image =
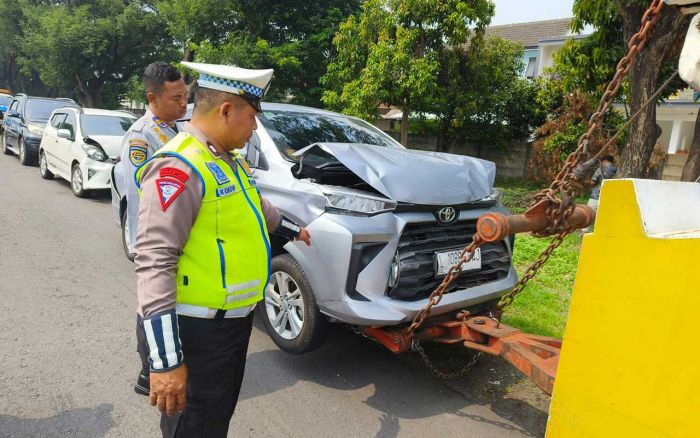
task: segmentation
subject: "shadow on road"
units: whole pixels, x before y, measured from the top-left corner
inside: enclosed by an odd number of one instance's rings
[[[23,437],[41,437],[45,438],[58,437],[89,438],[106,436],[109,429],[114,425],[111,415],[114,406],[110,404],[103,404],[95,408],[84,408],[64,411],[52,417],[35,419],[19,418],[0,414],[0,437],[6,438]]]
[[[86,197],[79,201],[90,202],[94,202],[104,204],[111,204],[111,193],[109,189],[105,190],[95,190],[89,191]],[[54,177],[54,182],[66,188],[66,190],[71,191],[71,184],[70,182],[58,177]]]
[[[523,379],[510,371],[497,371],[502,380],[494,391],[482,373],[493,373],[493,362],[478,363],[474,370],[460,382],[452,381],[448,384],[430,375],[415,359],[398,357],[379,346],[341,326],[331,325],[328,342],[316,351],[297,356],[285,353],[275,348],[263,351],[248,353],[247,372],[256,368],[273,367],[286,370],[284,374],[270,376],[266,375],[263,381],[256,379],[255,384],[244,384],[240,400],[253,398],[276,392],[295,385],[298,381],[307,381],[336,390],[351,391],[373,385],[376,391],[363,402],[382,413],[380,420],[381,428],[375,437],[390,438],[398,436],[400,428],[399,419],[416,419],[451,414],[530,436],[543,436],[547,414],[521,400],[504,399],[509,383]],[[509,419],[512,423],[467,413],[462,410],[472,405],[484,405],[500,417]],[[263,324],[257,317],[255,327],[264,332]]]

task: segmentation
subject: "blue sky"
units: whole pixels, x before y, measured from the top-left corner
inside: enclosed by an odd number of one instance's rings
[[[572,15],[571,11],[574,0],[492,0],[496,6],[495,15],[490,25],[496,25],[544,20],[571,17]]]

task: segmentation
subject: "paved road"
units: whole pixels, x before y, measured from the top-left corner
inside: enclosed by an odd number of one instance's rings
[[[118,230],[112,221],[108,193],[86,199],[75,199],[65,181],[42,181],[37,168],[21,166],[15,156],[0,156],[0,347],[0,437],[102,437],[133,437],[158,436],[159,414],[131,389],[139,364],[134,348],[135,280],[132,264],[123,257]],[[245,382],[229,436],[288,437],[328,436],[339,437],[417,437],[432,436],[489,437],[542,436],[547,414],[538,405],[512,397],[505,384],[523,385],[510,368],[495,360],[481,360],[473,374],[461,380],[446,383],[434,378],[410,358],[398,358],[341,327],[333,327],[328,344],[304,356],[290,356],[276,349],[257,321],[252,337]]]

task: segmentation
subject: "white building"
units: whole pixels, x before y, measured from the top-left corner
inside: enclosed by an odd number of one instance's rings
[[[676,94],[657,106],[657,124],[662,128],[662,134],[656,142],[666,148],[669,155],[663,175],[664,180],[679,180],[688,155],[688,151],[693,140],[695,124],[700,106],[698,93],[689,88]]]
[[[567,39],[586,37],[579,35],[573,35],[569,28],[571,18],[559,19],[488,27],[486,31],[486,36],[498,36],[511,41],[523,43],[524,49],[524,67],[523,76],[531,78],[541,75],[546,68],[553,66],[555,53],[561,48]],[[657,106],[657,123],[662,128],[662,133],[657,142],[667,150],[669,157],[663,175],[663,179],[678,180],[687,157],[688,150],[693,140],[695,123],[700,105],[698,101],[698,93],[689,88],[678,93]]]
[[[570,18],[494,26],[486,28],[486,36],[497,36],[510,41],[522,43],[524,50],[523,60],[524,66],[523,76],[530,78],[541,75],[546,68],[553,66],[554,62],[553,56],[563,45],[568,38],[581,38],[581,36],[572,34],[570,30]]]

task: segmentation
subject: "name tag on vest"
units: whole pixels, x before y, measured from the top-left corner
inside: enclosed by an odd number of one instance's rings
[[[232,194],[236,191],[235,185],[231,184],[231,185],[225,187],[219,188],[216,189],[216,196],[219,197],[224,197]]]

